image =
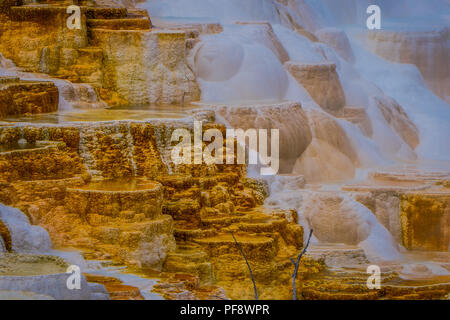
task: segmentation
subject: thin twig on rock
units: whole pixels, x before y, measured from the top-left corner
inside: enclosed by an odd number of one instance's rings
[[[294,261],[291,257],[290,259],[292,263],[293,263],[295,267],[294,272],[292,276],[293,282],[293,300],[297,300],[296,291],[296,286],[295,282],[297,275],[300,263],[300,260],[306,251],[309,245],[310,241],[313,231],[313,229],[311,228],[308,239],[306,245],[303,249],[301,253],[298,255],[297,260],[298,261]]]
[[[254,289],[255,300],[258,300],[258,294],[252,270],[246,256],[237,240],[236,239],[232,231],[230,232],[236,244],[245,260],[249,270]]]

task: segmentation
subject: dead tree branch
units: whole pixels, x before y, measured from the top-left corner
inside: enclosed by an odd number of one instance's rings
[[[254,290],[255,300],[258,300],[258,294],[252,270],[246,256],[237,240],[236,239],[232,231],[231,234],[236,244],[245,260],[248,267],[251,278],[251,279],[253,283]]]
[[[296,285],[295,283],[299,267],[301,257],[303,256],[307,249],[309,245],[310,241],[313,231],[313,229],[311,228],[308,239],[306,245],[303,249],[301,253],[298,255],[297,260],[298,261],[294,261],[294,259],[290,258],[291,262],[293,263],[295,267],[294,272],[292,276],[293,282],[293,300],[297,300],[296,289]]]

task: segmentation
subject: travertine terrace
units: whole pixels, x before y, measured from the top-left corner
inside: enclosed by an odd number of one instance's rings
[[[36,0],[0,0],[0,297],[43,299],[143,299],[151,296],[168,299],[254,299],[254,293],[246,259],[251,267],[260,299],[292,299],[292,261],[304,248],[310,229],[314,229],[310,247],[302,259],[296,284],[299,299],[448,299],[450,290],[450,169],[448,89],[448,26],[441,31],[357,31],[345,28],[343,13],[335,11],[335,21],[324,23],[321,9],[300,0],[249,0],[249,7],[239,13],[228,3],[207,4],[199,17],[180,0],[167,5],[160,0],[134,1]],[[174,131],[181,128],[194,132],[194,121],[201,121],[203,130],[216,129],[224,135],[223,150],[239,143],[225,134],[228,128],[279,130],[279,174],[260,177],[254,167],[241,164],[176,164],[172,158]],[[73,257],[99,268],[83,267],[82,283],[87,289],[73,294],[58,285]],[[124,267],[125,272],[154,283],[150,289],[128,284],[118,273],[107,273],[110,267]],[[366,267],[376,264],[382,269],[381,289],[368,289]],[[68,5],[80,7],[80,29],[67,27]],[[345,0],[345,6],[359,10],[354,2]],[[392,47],[399,48],[395,56],[390,54]],[[18,287],[13,283],[28,276]],[[327,9],[330,1],[320,0]],[[209,144],[202,140],[202,150]]]

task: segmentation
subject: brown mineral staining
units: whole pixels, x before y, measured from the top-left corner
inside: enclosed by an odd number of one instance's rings
[[[12,250],[12,242],[10,233],[6,225],[0,220],[0,235],[3,241],[3,243],[7,252],[11,252]]]
[[[350,107],[347,106],[343,108],[343,113],[340,118],[344,119],[358,126],[361,131],[365,136],[370,137],[372,136],[373,132],[371,121],[365,109],[357,107]]]
[[[419,143],[419,133],[417,127],[413,124],[404,110],[395,100],[385,97],[383,99],[375,98],[375,100],[382,114],[385,119],[399,135],[412,149],[416,148]]]
[[[85,251],[88,256],[97,259],[110,259],[133,267],[159,270],[168,275],[170,285],[166,288],[160,286],[158,290],[168,297],[180,297],[173,286],[187,286],[195,297],[219,297],[247,298],[250,293],[235,287],[237,283],[228,279],[240,278],[244,284],[248,272],[230,234],[232,230],[254,267],[262,297],[289,298],[290,268],[289,257],[302,247],[302,229],[290,213],[276,212],[272,215],[264,213],[258,208],[269,190],[262,182],[245,178],[245,169],[242,165],[226,166],[186,165],[172,168],[177,172],[169,175],[162,159],[163,149],[157,137],[157,131],[166,130],[144,122],[122,123],[76,126],[57,126],[0,128],[0,137],[12,147],[24,136],[33,144],[43,144],[38,140],[45,136],[64,142],[44,143],[45,148],[35,148],[6,152],[34,157],[30,163],[38,163],[36,154],[45,150],[42,161],[52,164],[44,155],[61,158],[65,156],[84,164],[83,168],[96,175],[94,179],[83,170],[76,171],[74,165],[63,165],[57,175],[41,176],[18,170],[25,166],[15,166],[14,177],[9,184],[20,196],[11,200],[30,216],[31,220],[47,229],[56,247],[74,247]],[[108,291],[115,292],[118,298],[136,297],[133,289],[109,285]],[[224,129],[220,125],[211,124],[205,126]],[[183,281],[178,274],[189,274]],[[287,275],[278,279],[278,271]],[[92,159],[92,164],[86,163],[84,159]]]
[[[370,209],[381,223],[386,227],[396,240],[409,250],[432,251],[448,251],[450,226],[449,209],[450,198],[446,184],[448,180],[448,174],[440,172],[419,172],[415,170],[395,171],[388,171],[372,172],[370,181],[362,184],[348,185],[343,187],[344,190],[352,192],[357,200]]]
[[[162,189],[161,185],[153,182],[144,182],[139,185],[127,188],[127,184],[123,184],[119,182],[113,182],[104,181],[95,183],[94,182],[80,188],[76,189],[71,188],[67,190],[67,200],[68,204],[76,204],[78,207],[71,210],[80,214],[86,217],[90,214],[99,214],[112,217],[118,216],[120,212],[128,212],[132,211],[144,214],[146,218],[157,217],[161,215],[162,193]],[[80,207],[86,210],[80,211]]]
[[[445,46],[441,44],[448,40],[448,29],[443,28],[432,31],[424,32],[416,32],[412,31],[406,32],[398,32],[385,30],[372,32],[365,35],[364,40],[366,45],[369,50],[387,60],[399,63],[416,65],[422,74],[427,85],[435,94],[448,103],[450,94],[450,89],[448,84],[449,68],[447,67],[448,53]]]
[[[310,64],[303,64],[288,61],[285,65],[286,68],[292,75],[308,92],[321,108],[333,114],[337,115],[341,113],[342,109],[345,105],[345,96],[336,69],[336,65],[328,63]]]
[[[12,253],[8,253],[0,255],[0,276],[17,276],[15,275],[25,276],[46,275],[58,273],[65,273],[68,267],[69,266],[65,260],[59,257],[48,255],[36,255]]]
[[[110,296],[111,300],[144,300],[144,299],[139,289],[135,287],[123,284],[121,280],[113,277],[104,276],[89,274],[84,274],[88,282],[101,284],[104,285],[106,290]]]
[[[22,81],[1,82],[1,76],[0,78],[0,117],[5,117],[41,113],[45,113],[57,111],[59,98],[58,94],[58,90],[54,84],[50,82]]]
[[[289,289],[291,268],[289,257],[294,255],[302,246],[302,228],[293,221],[288,222],[283,214],[277,212],[272,215],[263,213],[258,208],[253,195],[255,190],[262,190],[255,181],[244,183],[256,189],[245,188],[239,178],[225,179],[221,175],[211,176],[207,184],[205,180],[179,175],[157,178],[170,191],[165,193],[166,200],[162,210],[174,218],[177,250],[168,254],[164,270],[192,274],[197,276],[200,284],[199,288],[213,284],[225,289],[226,296],[230,298],[253,299],[253,293],[247,267],[230,233],[234,232],[255,271],[257,286],[262,298],[288,299],[290,295]],[[178,297],[169,283],[158,287],[157,292],[163,292],[172,298]],[[239,211],[235,208],[246,208]]]
[[[77,154],[67,150],[65,143],[48,143],[39,141],[24,150],[18,147],[10,146],[9,151],[0,152],[0,178],[7,181],[28,180],[39,180],[65,178],[73,177],[75,175],[82,173],[84,169],[80,159]]]

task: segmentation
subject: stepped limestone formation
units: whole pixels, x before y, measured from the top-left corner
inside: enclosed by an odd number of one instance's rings
[[[449,58],[448,48],[449,40],[449,30],[448,26],[440,30],[423,32],[406,31],[392,32],[378,32],[367,35],[365,40],[370,50],[386,59],[402,63],[413,64],[417,66],[421,72],[427,84],[434,93],[449,103],[449,93],[448,84],[450,73],[450,69],[447,62]]]
[[[28,81],[13,77],[0,77],[0,103],[1,107],[0,112],[1,117],[30,114],[53,112],[58,110],[59,95],[57,89],[53,83],[49,82]]]
[[[157,138],[156,134],[169,135],[163,130],[175,130],[176,121],[170,127],[140,121],[134,122],[101,124],[94,128],[82,124],[56,127],[39,126],[35,127],[6,126],[1,128],[2,144],[14,147],[18,142],[17,137],[25,136],[31,146],[27,149],[6,151],[1,154],[17,153],[16,160],[39,155],[40,140],[44,135],[61,147],[48,150],[54,157],[63,152],[74,161],[83,162],[83,157],[93,160],[88,167],[67,166],[74,170],[63,177],[56,168],[45,167],[45,171],[14,173],[13,178],[5,171],[1,200],[23,209],[34,222],[46,227],[55,246],[76,248],[83,251],[89,257],[99,259],[112,259],[133,267],[154,269],[170,273],[187,273],[199,278],[197,286],[214,284],[225,289],[225,295],[235,298],[252,297],[246,287],[238,289],[229,281],[236,277],[247,279],[246,265],[231,236],[232,231],[252,262],[262,267],[256,273],[262,296],[288,299],[289,295],[289,258],[302,248],[303,228],[296,223],[296,212],[275,212],[268,214],[260,207],[267,191],[264,183],[244,178],[245,169],[242,165],[228,166],[188,166],[174,167],[175,172],[168,175],[168,169],[162,161],[164,146]],[[120,132],[130,135],[131,151],[122,139],[114,139]],[[274,276],[281,269],[285,270],[281,279]],[[171,297],[170,287],[161,294]],[[211,126],[224,130],[223,126],[211,122]],[[89,173],[97,173],[97,177],[91,181]],[[139,147],[139,141],[147,141],[145,146]],[[86,129],[90,128],[90,138],[86,137]],[[268,258],[275,260],[265,266]],[[204,290],[219,290],[214,288]]]
[[[449,299],[450,283],[450,170],[448,84],[448,23],[445,0],[434,1],[442,12],[431,14],[430,4],[401,14],[391,2],[382,0],[385,30],[365,30],[366,1],[290,0],[209,1],[35,0],[0,0],[0,299],[103,299],[122,300],[167,299],[254,299],[253,279],[260,299],[293,299],[293,261],[308,243],[295,280],[297,299],[403,299]],[[264,132],[267,137],[267,153],[278,154],[279,165],[274,175],[262,175]],[[69,266],[80,267],[82,291],[70,291],[66,284]],[[243,145],[228,129],[242,129],[250,142],[253,132],[257,132],[258,151]],[[380,267],[382,287],[373,289],[367,283],[369,268]],[[80,9],[79,28],[69,28],[67,7],[72,5]],[[185,162],[174,161],[180,142],[195,146],[193,152],[182,149]],[[433,17],[411,26],[411,18],[426,13]],[[205,162],[207,151],[213,152],[217,163]],[[240,149],[246,152],[244,164],[238,162]],[[173,138],[182,128],[185,134],[182,141]],[[256,153],[258,164],[247,164]],[[207,142],[206,132],[217,134]],[[193,161],[201,152],[202,162]]]

